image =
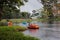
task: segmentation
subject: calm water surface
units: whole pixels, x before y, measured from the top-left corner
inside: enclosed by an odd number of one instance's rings
[[[29,29],[23,32],[25,35],[29,35],[35,37],[36,37],[42,40],[60,40],[60,21],[56,22],[57,21],[53,22],[42,22],[44,23],[40,22],[34,22],[39,25],[40,28],[38,29]],[[34,23],[33,21],[32,23]]]

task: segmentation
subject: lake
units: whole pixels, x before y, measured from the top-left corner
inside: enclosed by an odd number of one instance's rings
[[[35,23],[39,25],[39,29],[29,29],[23,32],[25,35],[29,35],[35,37],[36,37],[42,40],[60,40],[60,21],[56,21],[48,22],[40,22],[34,21],[30,23]]]

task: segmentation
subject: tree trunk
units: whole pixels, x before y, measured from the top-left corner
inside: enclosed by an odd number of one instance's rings
[[[54,20],[54,16],[52,10],[52,8],[48,8],[47,11],[49,12],[48,19],[48,23],[51,24],[52,24]]]
[[[0,15],[0,22],[1,20],[1,13]]]
[[[53,13],[51,8],[48,8],[47,10],[49,13],[48,17],[50,18],[48,19],[53,19],[54,17]]]
[[[0,22],[2,18],[2,8],[0,6]]]
[[[3,4],[1,0],[0,1],[0,22],[2,17],[2,16]]]

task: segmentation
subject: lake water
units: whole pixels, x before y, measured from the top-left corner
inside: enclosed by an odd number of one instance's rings
[[[34,22],[39,25],[39,29],[29,29],[23,32],[25,35],[29,35],[35,37],[36,37],[42,40],[60,40],[60,21],[56,21],[58,22],[54,21],[54,22],[50,23],[52,22],[48,23],[50,22],[42,22],[44,23],[40,22]],[[33,21],[32,23],[34,23]]]

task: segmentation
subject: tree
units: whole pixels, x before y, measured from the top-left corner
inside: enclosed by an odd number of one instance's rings
[[[22,19],[23,18],[29,18],[30,16],[31,15],[27,12],[21,12]]]
[[[3,14],[10,13],[18,13],[19,11],[19,9],[18,8],[23,5],[24,5],[24,1],[25,1],[26,3],[27,1],[28,0],[23,0],[23,1],[21,0],[0,0],[0,20],[3,18],[1,17],[5,15]]]
[[[49,13],[48,17],[50,18],[48,19],[52,19],[54,16],[52,10],[53,4],[54,4],[58,1],[56,0],[41,0],[41,4],[42,3],[44,7],[43,6],[45,12],[47,10]]]
[[[44,7],[44,11],[46,11],[46,9],[49,15],[48,14],[48,19],[49,21],[47,22],[52,24],[54,19],[53,20],[54,16],[52,11],[53,5],[55,5],[57,2],[57,0],[41,0],[41,4],[42,3]]]

